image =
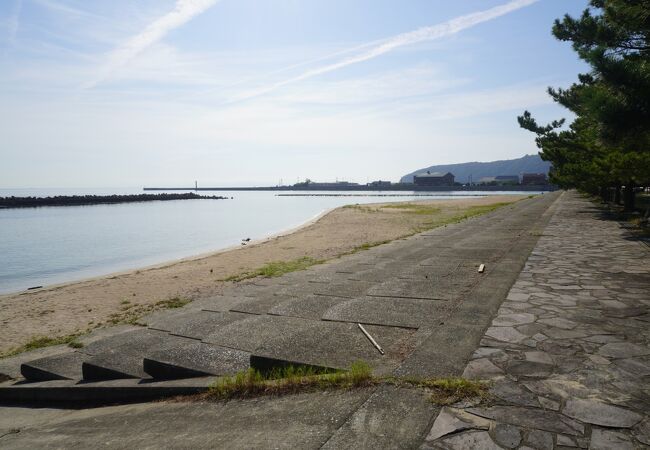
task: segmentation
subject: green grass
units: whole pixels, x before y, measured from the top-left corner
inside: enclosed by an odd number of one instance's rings
[[[191,300],[179,297],[175,297],[146,305],[127,305],[124,301],[120,303],[122,306],[120,311],[110,315],[107,321],[108,325],[128,324],[133,325],[142,325],[138,322],[142,316],[157,310],[179,308],[188,304]],[[25,344],[0,354],[0,359],[16,355],[20,353],[56,345],[67,345],[72,348],[82,348],[84,344],[76,340],[81,336],[87,334],[94,329],[102,326],[102,323],[97,323],[85,330],[62,336],[51,337],[39,336],[33,338]]]
[[[407,379],[397,383],[404,383],[423,388],[430,393],[430,398],[432,402],[438,405],[450,405],[463,400],[470,399],[476,399],[483,402],[489,399],[488,386],[485,382],[469,380],[461,378],[433,378],[429,379]]]
[[[126,304],[121,301],[122,306],[119,311],[108,316],[107,323],[110,325],[118,325],[122,324],[137,325],[141,325],[139,322],[142,316],[158,310],[179,308],[184,306],[192,301],[189,299],[178,297],[175,297],[159,301],[152,304]]]
[[[384,241],[367,242],[358,246],[356,246],[352,249],[342,254],[338,255],[338,257],[354,254],[361,251],[365,251],[375,247],[389,243],[392,240],[382,240]]]
[[[276,261],[270,262],[259,268],[239,274],[233,275],[222,280],[223,281],[232,281],[237,282],[253,278],[260,276],[269,278],[272,277],[278,277],[288,273],[303,270],[318,264],[322,264],[325,260],[319,260],[309,257],[303,257],[298,259],[287,261]]]
[[[247,371],[239,373],[233,376],[220,378],[210,386],[208,393],[209,398],[220,400],[238,399],[274,395],[283,395],[316,390],[345,389],[368,386],[374,383],[370,368],[365,362],[358,362],[353,364],[349,371],[340,371],[320,370],[309,367],[289,366],[275,369],[266,374],[251,368]]]
[[[30,351],[52,346],[68,344],[70,346],[77,349],[76,345],[83,345],[75,340],[85,333],[79,332],[63,336],[54,337],[38,336],[34,337],[26,343],[20,346],[0,354],[0,358],[4,358],[28,351]]]
[[[212,384],[204,398],[215,400],[226,400],[285,395],[316,391],[343,390],[381,385],[390,385],[422,389],[428,394],[431,401],[438,405],[449,405],[462,400],[475,399],[484,402],[489,399],[487,383],[459,378],[433,378],[429,379],[386,377],[374,376],[369,365],[361,360],[352,365],[348,371],[319,370],[310,367],[290,366],[275,369],[266,373],[253,369],[228,377],[222,377]]]
[[[458,223],[465,220],[488,213],[507,205],[512,205],[512,203],[506,202],[493,203],[495,204],[473,206],[466,209],[459,213],[448,216],[442,216],[431,221],[425,222],[420,226],[415,229],[415,233],[426,231],[442,226],[445,226]]]

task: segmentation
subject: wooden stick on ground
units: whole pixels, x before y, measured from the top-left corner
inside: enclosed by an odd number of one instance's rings
[[[364,334],[377,349],[380,353],[380,354],[384,355],[384,351],[381,347],[359,322],[358,326]]]

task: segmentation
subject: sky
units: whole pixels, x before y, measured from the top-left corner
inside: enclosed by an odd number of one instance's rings
[[[545,93],[548,86],[568,86],[585,67],[568,45],[551,36],[552,21],[565,14],[578,15],[587,5],[587,0],[143,0],[1,0],[0,7],[0,188],[178,186],[230,186],[292,184],[299,180],[367,182],[378,179],[396,181],[406,173],[429,165],[516,158],[537,152],[533,135],[519,128],[515,117],[528,108],[541,121],[570,116]]]

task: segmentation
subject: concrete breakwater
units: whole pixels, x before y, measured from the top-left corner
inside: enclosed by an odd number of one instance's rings
[[[116,195],[84,195],[62,196],[40,197],[0,197],[0,208],[19,208],[49,206],[72,206],[102,204],[112,204],[155,201],[186,200],[203,199],[226,199],[229,197],[217,196],[203,196],[192,193],[174,194],[163,193],[159,194]]]

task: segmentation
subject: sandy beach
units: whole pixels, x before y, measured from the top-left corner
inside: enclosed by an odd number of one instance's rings
[[[433,200],[391,204],[354,205],[335,209],[299,229],[241,247],[150,267],[46,288],[39,290],[0,296],[0,354],[16,348],[36,337],[54,337],[72,334],[107,325],[130,312],[135,315],[140,311],[146,311],[158,302],[177,297],[190,300],[195,300],[218,294],[227,283],[225,278],[253,270],[273,261],[287,261],[305,257],[323,260],[334,258],[365,244],[393,240],[453,219],[474,208],[504,202],[513,202],[525,197],[516,195],[482,197],[474,199]]]

